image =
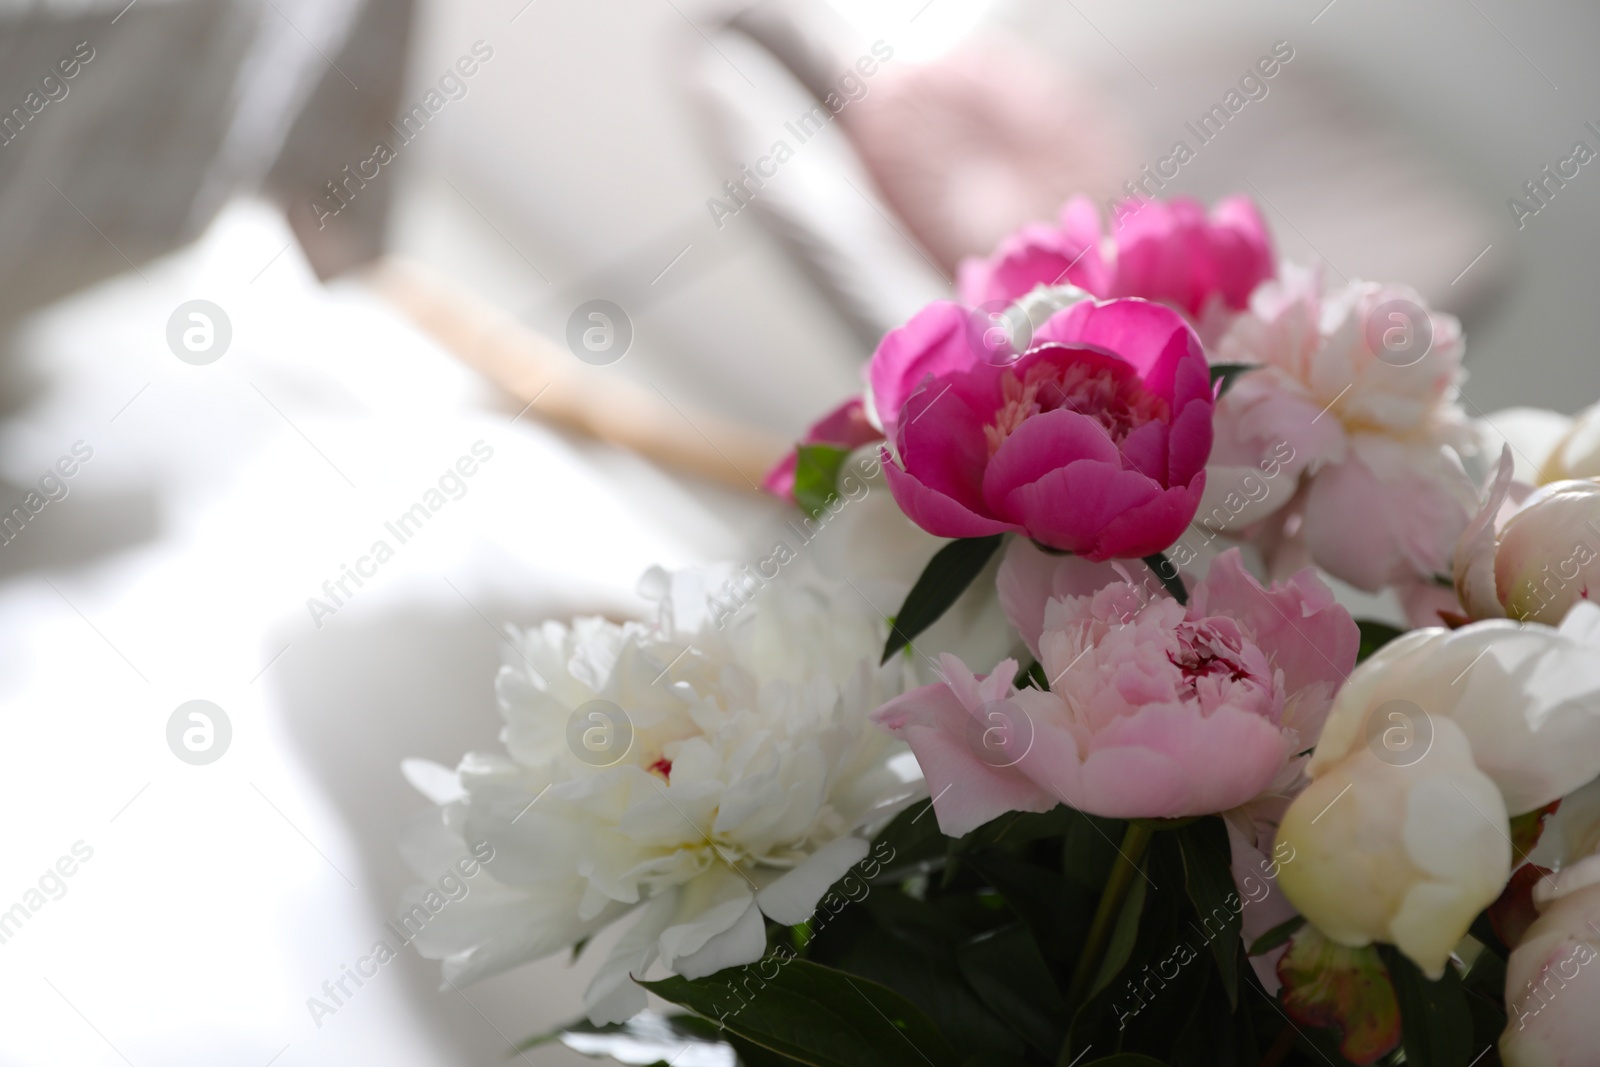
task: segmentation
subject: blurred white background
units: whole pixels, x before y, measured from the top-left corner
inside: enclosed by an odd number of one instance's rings
[[[459,993],[438,991],[437,965],[405,952],[317,1025],[306,1002],[372,947],[407,876],[393,844],[401,824],[425,805],[398,774],[408,755],[445,762],[494,742],[498,626],[577,612],[638,613],[634,581],[646,567],[750,556],[776,506],[553,427],[419,332],[358,269],[380,249],[417,260],[560,342],[574,307],[594,297],[616,301],[633,322],[633,348],[592,383],[628,379],[683,404],[789,437],[854,388],[874,322],[941,292],[946,264],[916,246],[836,122],[721,228],[706,203],[808,104],[753,37],[718,32],[729,6],[677,0],[432,0],[369,5],[84,2],[4,6],[4,112],[81,39],[96,57],[0,151],[0,217],[6,284],[0,511],[11,507],[80,440],[93,456],[0,553],[0,713],[5,724],[0,914],[20,902],[28,914],[0,945],[0,1064],[458,1065],[502,1063],[511,1042],[577,1016],[586,969],[556,958]],[[1085,143],[1085,181],[1133,179],[1280,40],[1295,57],[1165,192],[1256,194],[1285,255],[1325,261],[1330,274],[1409,281],[1466,323],[1469,411],[1533,403],[1569,412],[1600,398],[1600,303],[1591,296],[1600,252],[1600,176],[1586,168],[1519,230],[1506,202],[1600,123],[1600,9],[1571,3],[1333,1],[1210,4],[945,0],[839,3],[855,42],[889,41],[895,54],[851,109],[876,108],[896,76],[981,34],[1027,50],[1070,94],[1059,105]],[[409,109],[481,40],[493,55],[357,197],[332,246],[307,230],[309,193],[363,158],[321,128]],[[320,627],[305,605],[478,440],[494,450],[466,490]],[[168,717],[193,698],[224,708],[233,738],[219,761],[190,767],[167,748]],[[213,301],[231,321],[232,344],[210,365],[181,362],[167,344],[168,317],[190,299]],[[977,206],[1004,183],[973,148],[922,160]],[[902,119],[871,127],[847,110],[868,156],[892,157]],[[29,902],[41,879],[80,840],[93,856]],[[828,272],[862,275],[856,308],[829,296]],[[524,1057],[538,1065],[588,1062],[548,1046]]]

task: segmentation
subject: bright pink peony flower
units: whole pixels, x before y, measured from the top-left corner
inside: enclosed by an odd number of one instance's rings
[[[1097,560],[1144,557],[1170,547],[1193,518],[1204,487],[1204,469],[1211,448],[1214,399],[1207,362],[1196,334],[1176,312],[1145,300],[1082,302],[1051,317],[1034,335],[1035,348],[999,366],[977,359],[966,338],[967,312],[954,303],[935,303],[885,338],[868,369],[877,415],[896,446],[899,462],[885,462],[885,478],[906,516],[933,535],[956,538],[1018,531],[1045,545]]]
[[[1186,607],[1129,580],[1116,581],[1091,594],[1050,599],[1037,645],[1050,691],[1010,686],[1016,664],[1008,660],[980,681],[955,656],[942,657],[947,682],[907,693],[874,712],[874,720],[911,746],[928,781],[942,831],[956,837],[1009,810],[1044,811],[1059,801],[1091,814],[1117,818],[1193,816],[1235,809],[1271,788],[1290,760],[1316,740],[1338,685],[1355,665],[1360,633],[1349,614],[1310,570],[1266,589],[1243,569],[1237,549],[1218,557]]]
[[[1033,223],[1005,240],[991,257],[964,261],[959,274],[962,299],[973,307],[994,300],[1014,301],[1040,285],[1073,284],[1100,298],[1133,296],[1170,303],[1198,320],[1217,305],[1236,311],[1245,309],[1255,286],[1275,275],[1274,251],[1264,222],[1250,199],[1238,196],[1218,202],[1208,217],[1203,205],[1189,197],[1118,206],[1117,221],[1110,243],[1103,241],[1100,218],[1091,200],[1077,196],[1062,209],[1059,227]]]
[[[852,397],[808,428],[799,445],[831,445],[848,451],[875,440],[881,440],[883,435],[867,420],[861,397]],[[793,502],[798,450],[792,450],[764,477],[762,487],[768,492]]]

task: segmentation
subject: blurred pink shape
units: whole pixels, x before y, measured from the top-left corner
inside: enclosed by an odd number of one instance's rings
[[[1067,198],[1081,192],[1099,199],[1116,194],[1118,181],[1134,170],[1122,123],[1108,117],[1108,103],[1013,41],[993,36],[964,44],[954,52],[926,64],[884,67],[882,78],[867,96],[841,113],[849,135],[885,197],[916,238],[949,270],[965,256],[989,253],[1003,237],[1031,219],[1051,217]]]

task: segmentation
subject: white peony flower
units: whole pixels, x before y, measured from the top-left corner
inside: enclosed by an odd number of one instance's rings
[[[1507,1025],[1499,1044],[1502,1061],[1509,1067],[1553,1067],[1600,1062],[1600,1030],[1595,1026],[1594,1007],[1600,996],[1600,857],[1592,857],[1553,879],[1553,890],[1542,884],[1534,889],[1541,913],[1509,955],[1506,968]]]
[[[1561,797],[1600,774],[1600,606],[1580,602],[1558,628],[1500,620],[1477,622],[1453,631],[1435,627],[1413,631],[1385,646],[1354,671],[1336,698],[1307,771],[1315,778],[1362,747],[1385,746],[1392,762],[1410,762],[1396,746],[1404,741],[1425,747],[1427,735],[1444,719],[1452,720],[1470,743],[1474,762],[1499,788],[1511,816],[1531,811]]]
[[[869,833],[925,789],[902,745],[872,726],[867,716],[912,681],[906,656],[877,665],[888,625],[850,586],[801,573],[795,564],[719,630],[707,605],[727,578],[722,569],[647,574],[643,586],[661,600],[660,620],[652,625],[580,618],[570,626],[549,622],[523,634],[496,682],[506,754],[468,754],[455,773],[409,765],[408,776],[442,805],[411,832],[404,847],[416,873],[426,880],[476,846],[493,850],[470,894],[444,908],[414,941],[422,955],[442,960],[447,983],[472,982],[580,942],[632,912],[637,915],[585,993],[586,1008],[595,1024],[626,1019],[645,1006],[644,992],[632,981],[657,962],[690,979],[760,959],[766,947],[765,917],[787,926],[805,922],[826,890],[867,854]]]
[[[1473,752],[1460,729],[1446,718],[1434,725],[1428,754],[1414,763],[1396,764],[1364,746],[1322,771],[1292,803],[1280,823],[1276,847],[1289,850],[1293,860],[1282,865],[1278,883],[1295,907],[1326,936],[1342,944],[1359,947],[1377,941],[1392,943],[1435,978],[1477,914],[1498,896],[1510,873],[1511,848],[1505,807],[1492,781],[1473,765]]]
[[[1297,859],[1282,872],[1281,885],[1297,908],[1326,935],[1344,944],[1393,943],[1435,977],[1476,915],[1498,896],[1511,872],[1510,815],[1522,814],[1564,796],[1600,774],[1600,606],[1584,603],[1575,607],[1560,628],[1496,620],[1471,624],[1454,631],[1437,628],[1414,631],[1390,643],[1354,671],[1338,694],[1307,769],[1313,783],[1289,806],[1277,842],[1292,847]]]
[[[1533,485],[1540,485],[1563,480],[1600,477],[1600,404],[1594,404],[1572,417],[1544,409],[1518,407],[1502,410],[1473,421],[1484,454],[1495,455],[1504,445],[1510,445],[1516,458],[1516,480]]]

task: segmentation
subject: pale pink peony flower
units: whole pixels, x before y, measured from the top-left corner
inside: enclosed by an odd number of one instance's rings
[[[875,721],[910,744],[927,778],[941,828],[951,836],[961,835],[1008,810],[1044,811],[1058,802],[1107,818],[1179,817],[1222,812],[1247,803],[1274,785],[1291,759],[1315,741],[1339,683],[1354,665],[1360,635],[1350,615],[1310,571],[1267,589],[1244,570],[1237,549],[1219,556],[1186,607],[1123,576],[1091,594],[1050,598],[1036,642],[1050,691],[1011,686],[1017,664],[1007,660],[981,680],[952,656],[942,660],[948,684],[928,686],[899,697],[874,713]]]
[[[1275,518],[1299,521],[1298,534],[1315,562],[1335,576],[1368,591],[1449,573],[1452,550],[1476,504],[1476,493],[1456,451],[1467,447],[1471,433],[1457,399],[1463,347],[1458,323],[1450,316],[1426,311],[1417,293],[1404,287],[1355,282],[1325,299],[1318,271],[1287,269],[1283,279],[1263,285],[1213,353],[1215,362],[1255,364],[1218,403],[1211,480],[1216,485],[1234,484],[1230,471],[1249,471],[1269,451],[1287,446],[1293,458],[1284,463],[1291,476],[1304,475],[1301,495],[1275,497],[1276,505],[1296,501]]]

